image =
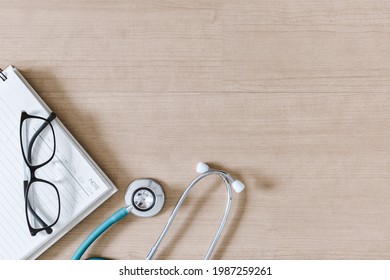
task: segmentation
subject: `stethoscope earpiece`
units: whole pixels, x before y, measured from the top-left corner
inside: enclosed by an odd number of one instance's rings
[[[240,193],[241,192],[245,189],[245,185],[240,181],[238,180],[236,180],[232,182],[232,186],[236,193]]]
[[[245,186],[241,181],[233,179],[230,175],[225,172],[228,176],[231,181],[231,184],[236,193],[238,193],[242,192],[245,188]],[[209,171],[210,169],[210,168],[207,164],[203,162],[199,162],[197,165],[196,169],[197,173],[202,174],[203,174]]]
[[[206,163],[202,162],[198,162],[196,169],[197,173],[202,174],[208,171],[209,171],[210,168],[209,167]]]

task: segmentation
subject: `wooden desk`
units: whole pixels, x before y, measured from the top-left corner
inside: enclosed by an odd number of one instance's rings
[[[153,177],[164,185],[167,197],[165,209],[159,216],[149,219],[129,218],[113,227],[88,250],[86,256],[99,255],[117,259],[143,259],[154,243],[181,193],[195,174],[196,163],[201,160],[230,171],[248,185],[245,192],[234,196],[231,215],[213,259],[390,259],[390,253],[390,46],[390,4],[386,0],[328,1],[82,1],[28,1],[0,1],[0,65],[4,68],[11,63],[18,68],[95,160],[119,188],[119,192],[42,255],[39,259],[68,259],[87,234],[112,212],[123,205],[123,193],[129,182],[140,177]],[[210,179],[192,192],[157,255],[158,259],[200,259],[209,244],[223,210],[225,193],[222,185]]]

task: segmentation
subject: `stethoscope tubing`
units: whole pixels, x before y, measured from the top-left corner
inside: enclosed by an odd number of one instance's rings
[[[82,256],[92,243],[107,230],[113,225],[129,214],[128,210],[124,207],[122,207],[114,213],[109,217],[102,223],[92,232],[89,235],[80,245],[73,255],[71,259],[74,260],[80,260]],[[101,258],[92,258],[95,259],[103,259]]]
[[[156,242],[147,255],[146,260],[151,260],[155,254],[162,241],[165,236],[185,199],[193,188],[199,181],[208,176],[214,174],[219,176],[225,183],[227,193],[225,209],[217,230],[207,251],[203,259],[208,260],[212,254],[222,232],[227,220],[230,211],[232,196],[232,181],[234,185],[234,179],[227,173],[221,170],[209,169],[209,170],[199,175],[194,179],[190,183],[185,190],[174,208],[166,224]],[[109,217],[101,224],[85,239],[72,256],[71,260],[80,260],[82,256],[92,243],[108,229],[113,225],[129,214],[131,210],[131,205],[119,209]],[[88,259],[101,260],[105,258],[90,258]]]

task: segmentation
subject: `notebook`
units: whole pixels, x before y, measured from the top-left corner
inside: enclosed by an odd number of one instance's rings
[[[17,259],[35,259],[118,190],[116,187],[91,158],[61,122],[58,117],[51,122],[55,133],[57,146],[54,157],[48,164],[36,171],[38,176],[55,184],[60,194],[61,208],[60,216],[57,223],[53,227],[53,231],[50,235],[43,231],[39,232],[36,236],[31,236],[26,220],[25,203],[23,183],[24,175],[24,162],[21,150],[19,130],[22,111],[45,118],[52,112],[49,108],[14,66],[9,66],[4,70],[0,70],[0,110],[1,114],[0,121],[0,259],[12,260]]]

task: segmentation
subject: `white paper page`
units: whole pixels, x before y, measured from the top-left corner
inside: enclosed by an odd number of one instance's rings
[[[116,188],[103,176],[99,173],[95,166],[91,163],[74,143],[72,138],[64,130],[60,121],[55,119],[52,123],[55,133],[57,146],[53,160],[48,164],[36,171],[36,176],[53,183],[59,190],[61,202],[61,212],[58,223],[53,227],[53,234],[48,234],[44,231],[39,232],[36,236],[31,236],[27,224],[25,213],[25,202],[23,192],[23,179],[24,161],[22,156],[19,132],[21,112],[25,111],[29,114],[47,118],[50,112],[34,95],[13,70],[10,66],[4,71],[8,79],[4,82],[0,81],[0,197],[0,259],[23,259],[28,258],[45,245],[57,239],[70,229],[68,224],[77,219],[101,197],[108,192]]]

